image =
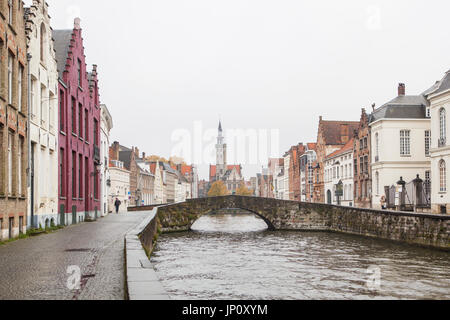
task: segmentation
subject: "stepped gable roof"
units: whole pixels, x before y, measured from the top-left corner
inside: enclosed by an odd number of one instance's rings
[[[54,46],[56,53],[57,66],[60,80],[63,78],[63,74],[66,68],[67,59],[69,53],[71,40],[73,36],[73,30],[52,30],[52,34],[54,41]]]

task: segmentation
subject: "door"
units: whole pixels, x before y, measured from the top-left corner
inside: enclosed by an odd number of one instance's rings
[[[72,208],[72,224],[76,224],[77,222],[77,208],[78,207],[74,206]]]
[[[9,239],[12,239],[13,235],[14,219],[15,218],[9,218]]]
[[[84,198],[85,204],[85,217],[87,217],[89,213],[89,203],[90,199],[89,188],[90,176],[89,163],[88,158],[85,158],[85,177],[84,181],[85,185],[85,194]]]
[[[332,204],[332,194],[330,190],[328,190],[327,193],[327,204]]]
[[[31,157],[30,161],[31,177],[30,184],[31,190],[30,201],[30,205],[31,219],[30,224],[31,222],[31,227],[35,227],[34,220],[34,213],[35,185],[35,181],[34,177],[35,173],[35,143],[31,143]]]

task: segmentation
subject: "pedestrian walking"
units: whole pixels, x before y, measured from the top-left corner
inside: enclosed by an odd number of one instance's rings
[[[116,214],[120,213],[119,212],[119,210],[121,203],[121,202],[117,197],[115,203],[115,205],[114,203],[116,210]]]

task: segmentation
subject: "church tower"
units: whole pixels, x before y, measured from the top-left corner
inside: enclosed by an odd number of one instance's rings
[[[221,121],[219,123],[217,142],[216,147],[216,180],[220,180],[223,177],[227,170],[227,161],[226,156],[227,146],[224,142],[224,138],[223,133]]]

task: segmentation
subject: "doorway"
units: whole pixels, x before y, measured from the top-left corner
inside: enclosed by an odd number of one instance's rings
[[[332,194],[330,190],[328,190],[327,193],[327,204],[330,204],[331,206],[332,202]]]
[[[34,221],[34,212],[35,192],[35,178],[34,180],[35,172],[35,148],[36,144],[35,143],[31,143],[31,148],[30,171],[31,169],[30,176],[31,177],[30,184],[31,190],[30,201],[30,205],[31,219],[30,223],[32,228],[36,227],[35,226]]]

